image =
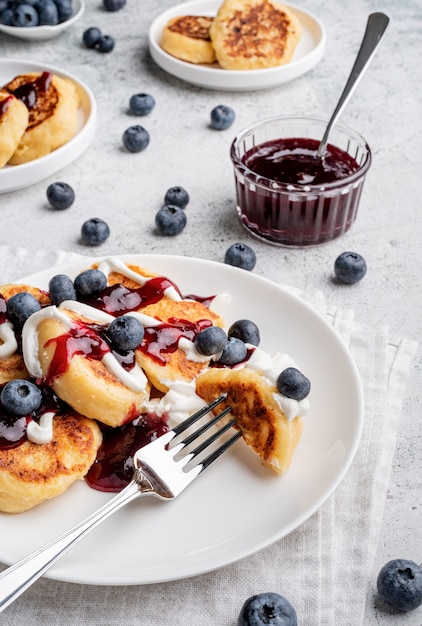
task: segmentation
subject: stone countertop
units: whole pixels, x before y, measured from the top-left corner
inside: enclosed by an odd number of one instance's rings
[[[328,303],[355,310],[357,319],[368,325],[388,324],[391,333],[422,341],[422,305],[420,240],[422,233],[422,215],[417,184],[422,154],[422,77],[420,64],[415,62],[415,52],[421,37],[421,1],[385,2],[381,6],[373,0],[357,0],[346,11],[341,3],[304,0],[303,7],[319,16],[327,30],[327,49],[321,62],[309,73],[275,89],[235,93],[206,90],[189,85],[159,69],[149,56],[147,39],[149,24],[161,11],[176,4],[168,0],[128,0],[126,8],[116,14],[103,11],[100,1],[89,2],[83,19],[55,40],[31,44],[0,34],[0,58],[15,58],[47,63],[75,74],[90,86],[98,103],[98,128],[90,148],[69,166],[39,184],[0,196],[1,225],[0,244],[50,250],[60,248],[89,256],[136,252],[177,254],[222,261],[227,247],[238,240],[250,244],[257,253],[256,273],[274,281],[293,285],[307,292],[322,290]],[[361,39],[368,14],[381,9],[392,18],[385,39],[341,120],[363,134],[373,151],[373,161],[365,185],[357,220],[348,234],[326,245],[301,249],[276,248],[252,238],[239,223],[235,209],[234,186],[229,154],[230,143],[236,132],[259,119],[280,114],[313,114],[327,119],[335,105],[350,70]],[[384,610],[374,598],[376,574],[387,559],[402,557],[421,562],[422,534],[422,394],[421,389],[422,349],[420,344],[408,386],[372,581],[368,587],[366,625],[422,625],[421,612],[399,615]],[[189,190],[188,225],[178,237],[164,239],[154,232],[154,218],[168,186],[181,185]],[[334,259],[344,250],[358,251],[365,256],[369,270],[364,280],[353,286],[339,286],[332,280]],[[81,223],[91,217],[101,217],[110,225],[111,237],[99,248],[85,248],[79,241]],[[77,202],[67,211],[53,211],[47,205],[45,193],[48,183],[63,179],[74,187]],[[122,146],[122,132],[134,123],[142,123],[152,136],[149,148],[140,154],[128,154]],[[107,55],[85,48],[81,40],[84,29],[94,25],[116,38],[115,50]],[[216,132],[209,127],[209,111],[218,104],[227,104],[236,111],[236,121],[228,131]],[[130,95],[140,91],[153,94],[157,106],[147,118],[135,118],[127,113]]]

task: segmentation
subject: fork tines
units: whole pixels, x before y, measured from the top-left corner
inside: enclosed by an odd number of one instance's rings
[[[175,434],[175,438],[184,432],[208,413],[214,409],[226,399],[227,394],[223,394],[214,400],[172,429]],[[235,425],[237,421],[233,418],[227,422],[214,432],[206,439],[197,445],[194,449],[189,452],[190,461],[195,459]],[[231,407],[227,407],[201,426],[191,434],[187,435],[180,443],[184,448],[195,442],[199,438],[207,431],[231,412]],[[233,436],[226,440],[218,447],[213,450],[210,454],[200,461],[201,467],[201,471],[207,467],[237,441],[241,436],[239,429]]]

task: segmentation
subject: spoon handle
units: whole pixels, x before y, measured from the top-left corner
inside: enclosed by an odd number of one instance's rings
[[[322,157],[325,151],[330,131],[337,121],[359,83],[374,55],[389,22],[389,17],[382,13],[378,12],[369,15],[365,32],[360,48],[348,79],[341,96],[326,129],[317,151],[318,157]]]

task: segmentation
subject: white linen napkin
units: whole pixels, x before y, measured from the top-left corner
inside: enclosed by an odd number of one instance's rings
[[[349,348],[361,375],[365,397],[365,417],[363,433],[357,454],[346,476],[330,499],[301,527],[275,544],[239,562],[214,572],[184,580],[156,585],[121,587],[86,586],[41,579],[5,611],[4,617],[8,623],[18,626],[38,625],[107,626],[124,624],[128,626],[235,626],[242,603],[251,595],[265,591],[275,591],[287,597],[296,608],[299,624],[306,626],[356,626],[363,623],[368,583],[371,574],[379,534],[407,379],[417,343],[405,338],[391,337],[387,328],[369,328],[355,320],[354,312],[327,305],[321,292],[308,296],[295,292],[326,316]],[[32,252],[19,248],[0,246],[0,283],[5,283],[52,266],[57,266],[81,260],[79,255],[62,251],[50,252],[42,251]]]

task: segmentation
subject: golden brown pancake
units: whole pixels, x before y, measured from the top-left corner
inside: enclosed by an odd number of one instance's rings
[[[301,34],[301,27],[299,21],[287,7],[272,0],[225,0],[221,6],[210,28],[210,35],[217,59],[222,68],[232,70],[247,70],[265,68],[277,66],[287,63],[291,59]]]
[[[276,389],[271,387],[256,371],[246,368],[239,369],[217,368],[210,368],[197,378],[196,385],[197,394],[208,403],[223,393],[227,393],[227,398],[217,409],[221,410],[228,406],[232,408],[231,415],[235,417],[239,428],[247,445],[251,447],[259,456],[264,464],[280,474],[285,472],[290,466],[294,452],[300,439],[303,426],[302,417],[295,417],[292,421],[288,421],[272,394],[277,393]]]
[[[28,110],[25,105],[11,94],[5,91],[0,90],[0,168],[7,164],[17,148],[22,137],[27,127],[29,118]]]
[[[175,57],[184,61],[196,64],[209,64],[215,62],[216,58],[209,33],[213,18],[207,16],[191,15],[185,15],[177,17],[171,19],[166,26],[163,31],[160,43],[161,47],[168,53]]]
[[[27,440],[14,448],[4,449],[0,448],[0,512],[17,513],[25,511],[64,492],[76,480],[83,478],[95,460],[97,452],[102,440],[101,432],[96,422],[73,414],[56,416],[53,421],[53,438],[51,442],[43,444],[37,444]]]
[[[29,113],[29,120],[27,128],[20,141],[18,147],[9,161],[11,165],[21,164],[45,156],[71,139],[77,133],[79,98],[75,86],[70,80],[66,80],[48,72],[32,73],[18,76],[2,88],[6,91],[14,95],[26,105]]]

